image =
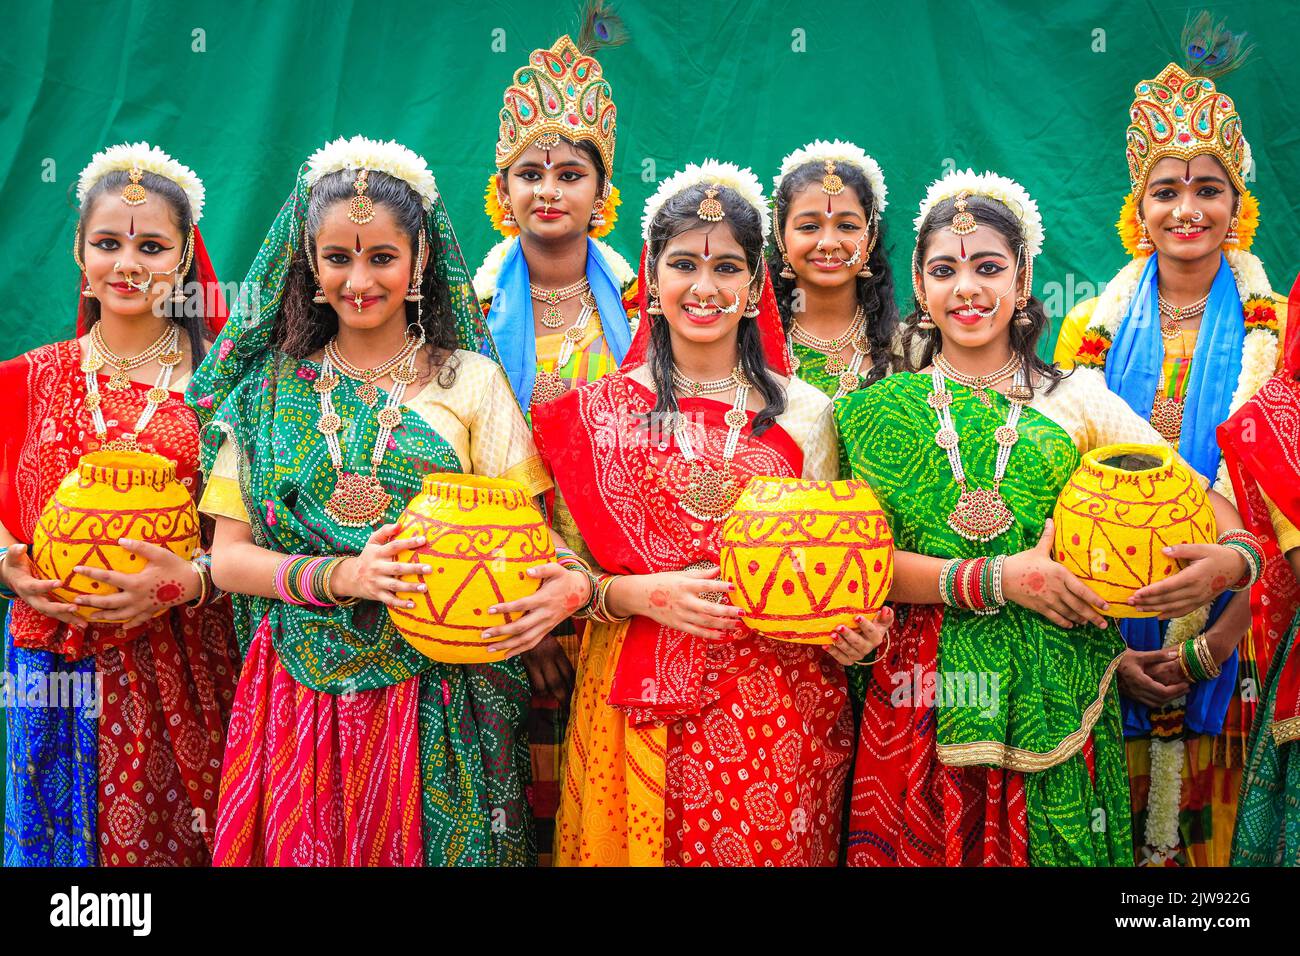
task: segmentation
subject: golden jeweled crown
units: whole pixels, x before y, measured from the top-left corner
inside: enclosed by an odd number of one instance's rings
[[[1250,160],[1249,147],[1242,131],[1241,119],[1231,98],[1217,90],[1212,79],[1190,74],[1171,62],[1156,78],[1138,83],[1130,110],[1126,153],[1133,192],[1138,195],[1145,187],[1152,167],[1160,160],[1168,157],[1189,160],[1198,155],[1210,154],[1221,162],[1238,191],[1245,192],[1244,176]]]
[[[606,175],[612,175],[616,124],[616,112],[609,83],[603,78],[600,64],[592,57],[584,54],[566,33],[549,49],[534,49],[527,65],[516,71],[513,83],[505,90],[496,154],[497,168],[508,167],[529,147],[545,136],[562,136],[575,142],[585,140],[594,144],[602,157]]]

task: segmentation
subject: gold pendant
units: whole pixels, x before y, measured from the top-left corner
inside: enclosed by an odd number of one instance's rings
[[[1149,424],[1170,444],[1175,446],[1178,442],[1181,434],[1182,421],[1184,410],[1184,403],[1182,399],[1175,399],[1162,395],[1157,395],[1154,400]]]
[[[833,376],[838,376],[848,368],[840,355],[836,354],[828,357],[824,367],[827,374]]]
[[[552,303],[544,309],[540,321],[543,326],[550,329],[555,329],[562,325],[564,320],[563,313],[557,304]]]
[[[564,380],[554,371],[542,371],[536,375],[531,397],[530,405],[539,405],[553,400],[562,396],[568,391],[568,387]]]
[[[378,388],[371,382],[366,382],[358,386],[357,391],[358,398],[368,407],[373,408],[377,403],[379,396]]]
[[[968,540],[979,542],[989,541],[1007,531],[1014,524],[1014,518],[998,491],[987,489],[976,489],[972,491],[963,490],[955,507],[948,518],[948,525],[962,537]]]
[[[982,405],[986,408],[992,408],[992,402],[987,390],[982,388],[977,388],[973,390],[973,394]]]
[[[359,528],[374,525],[386,512],[392,497],[383,490],[381,482],[375,476],[339,471],[334,489],[325,505],[326,512],[339,524],[345,527]]]
[[[716,521],[730,514],[742,490],[741,486],[730,474],[728,469],[715,469],[696,461],[692,463],[688,486],[679,498],[680,505],[687,514],[700,520]]]
[[[116,369],[110,376],[106,386],[109,390],[116,391],[122,391],[130,388],[130,380],[126,372],[121,369]]]

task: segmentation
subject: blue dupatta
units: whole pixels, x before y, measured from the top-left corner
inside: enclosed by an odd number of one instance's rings
[[[502,263],[487,320],[504,368],[520,405],[526,409],[530,406],[536,371],[536,341],[533,332],[533,311],[527,264],[520,241],[516,240],[511,246]],[[600,318],[604,336],[617,363],[621,363],[631,344],[631,328],[623,306],[622,288],[594,242],[588,237],[586,273]]]
[[[1213,485],[1220,459],[1215,429],[1229,417],[1232,398],[1240,376],[1245,332],[1240,294],[1226,257],[1222,257],[1213,282],[1190,367],[1178,453]],[[1164,356],[1158,307],[1158,254],[1153,253],[1142,271],[1137,288],[1106,357],[1105,377],[1108,386],[1145,420],[1150,418]],[[1185,726],[1195,734],[1219,734],[1236,684],[1238,656],[1235,650],[1215,679],[1193,685],[1187,696]],[[1129,646],[1142,652],[1161,648],[1169,622],[1152,619],[1119,620],[1120,630]],[[1126,736],[1143,736],[1151,732],[1150,707],[1122,696]],[[1224,594],[1213,603],[1207,627],[1216,620],[1232,595]]]

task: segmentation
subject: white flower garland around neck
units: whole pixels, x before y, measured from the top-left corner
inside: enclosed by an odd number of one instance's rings
[[[94,185],[111,172],[128,171],[135,168],[161,176],[175,183],[185,194],[190,204],[191,221],[196,223],[201,219],[205,198],[205,188],[200,178],[188,167],[180,163],[158,147],[142,142],[116,145],[96,153],[79,175],[77,190],[78,204],[84,203],[85,198]]]
[[[346,169],[353,170],[363,169],[385,173],[406,183],[419,195],[426,210],[432,209],[439,195],[435,179],[424,158],[395,141],[380,141],[357,135],[350,138],[340,138],[325,144],[309,157],[306,181],[309,188],[313,187],[326,175]]]
[[[657,190],[646,202],[642,219],[642,237],[649,243],[651,225],[666,202],[679,193],[696,185],[726,187],[733,190],[759,214],[764,243],[768,239],[771,227],[768,205],[758,178],[750,168],[742,168],[733,163],[709,159],[699,164],[691,164],[661,182]]]
[[[514,244],[520,241],[516,235],[499,241],[489,251],[475,273],[473,283],[476,295],[481,302],[491,300],[495,294],[500,270],[504,260]],[[625,289],[636,278],[636,273],[625,259],[611,247],[602,241],[593,238],[592,241],[609,267],[621,289]]]
[[[779,190],[786,177],[796,169],[810,163],[823,164],[828,161],[855,167],[864,175],[870,186],[874,201],[873,217],[878,220],[881,212],[887,207],[887,190],[882,168],[877,161],[854,143],[837,140],[831,141],[815,140],[786,156],[781,163],[780,172],[773,179],[774,191]]]

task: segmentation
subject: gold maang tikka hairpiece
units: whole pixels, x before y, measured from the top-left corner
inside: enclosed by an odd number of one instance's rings
[[[368,187],[368,170],[361,168],[353,185],[356,194],[350,201],[348,211],[348,218],[356,224],[361,225],[367,224],[373,220],[375,213],[374,201],[365,194]]]
[[[718,188],[711,186],[706,189],[705,197],[700,203],[697,210],[698,219],[709,222],[718,222],[724,220],[725,212],[723,205],[717,198]]]
[[[824,165],[824,174],[821,184],[822,191],[829,196],[839,195],[844,191],[845,185],[842,179],[836,172],[836,165],[834,161],[827,160]]]
[[[141,185],[142,171],[138,166],[133,166],[128,173],[130,181],[122,190],[121,199],[125,204],[133,206],[143,204],[148,197],[145,188]]]
[[[971,234],[979,227],[974,215],[968,211],[968,204],[967,200],[970,195],[969,191],[961,191],[954,201],[955,212],[951,220],[949,228],[952,233],[959,236]]]

